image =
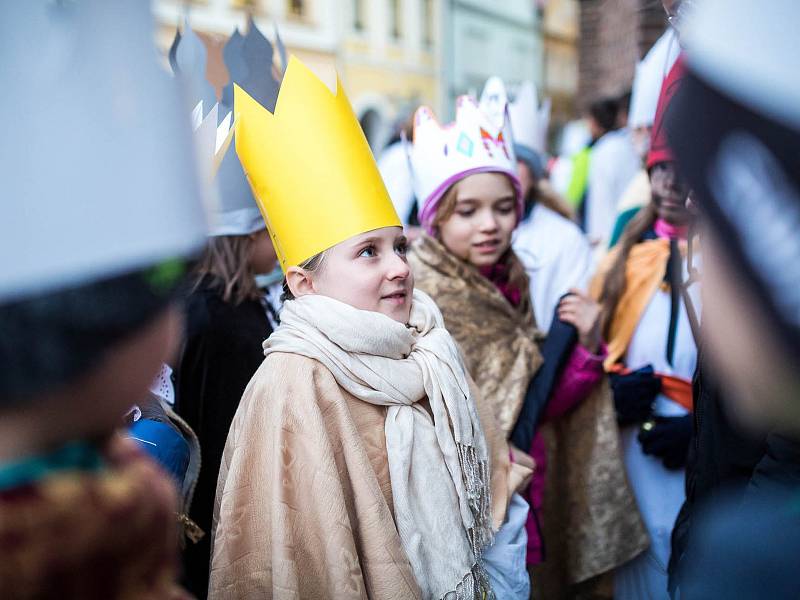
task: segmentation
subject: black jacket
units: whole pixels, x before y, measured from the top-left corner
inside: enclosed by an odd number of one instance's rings
[[[176,410],[194,430],[198,437],[201,451],[201,468],[189,516],[207,533],[197,545],[188,544],[184,553],[185,582],[188,589],[200,599],[207,596],[211,530],[218,472],[228,432],[245,388],[264,358],[261,343],[273,332],[264,307],[259,301],[247,301],[235,306],[222,300],[220,293],[211,280],[208,280],[188,297],[185,343],[176,375]]]
[[[679,574],[681,600],[703,600],[707,598],[768,599],[800,599],[800,580],[797,576],[797,558],[800,553],[800,441],[773,433],[766,437],[766,452],[755,468],[749,483],[742,493],[730,498],[721,495],[694,515],[688,546]]]
[[[696,515],[706,501],[717,493],[724,493],[729,502],[734,503],[742,497],[750,482],[756,467],[765,455],[767,447],[765,437],[757,437],[745,432],[732,420],[720,390],[705,359],[705,353],[701,347],[698,353],[698,365],[693,384],[694,406],[694,431],[690,445],[686,471],[686,499],[677,518],[672,535],[672,549],[669,568],[670,590],[674,591],[677,582],[679,569],[685,560],[691,560],[687,555]]]

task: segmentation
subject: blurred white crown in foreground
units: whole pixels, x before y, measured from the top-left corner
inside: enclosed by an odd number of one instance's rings
[[[796,0],[771,0],[767,2],[754,2],[750,0],[702,0],[688,17],[684,35],[690,67],[716,87],[741,103],[795,128],[800,128],[800,47],[796,30],[800,22],[800,2]]]
[[[0,253],[1,259],[0,302],[109,277],[195,251],[205,240],[206,229],[193,150],[189,117],[182,106],[177,86],[158,65],[149,3],[124,0],[87,0],[76,3],[56,3],[40,0],[11,3],[0,20],[0,110],[10,116],[0,140],[0,179],[4,188],[0,215]]]

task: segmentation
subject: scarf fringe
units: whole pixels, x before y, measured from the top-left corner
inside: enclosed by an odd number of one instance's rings
[[[489,467],[488,461],[479,459],[475,447],[458,443],[456,444],[469,506],[474,519],[474,525],[467,529],[469,540],[473,554],[478,561],[481,557],[483,550],[492,544],[494,537],[492,529],[492,515],[491,510],[492,504]]]
[[[478,560],[460,582],[456,586],[454,591],[446,593],[441,600],[496,600],[496,597],[490,585],[488,576],[480,560]]]

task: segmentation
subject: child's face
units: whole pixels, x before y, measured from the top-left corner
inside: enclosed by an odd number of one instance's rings
[[[414,282],[406,257],[408,243],[401,227],[386,227],[358,235],[340,243],[328,250],[321,269],[313,274],[314,292],[339,300],[359,309],[379,312],[405,325],[409,319]]]
[[[277,264],[277,255],[269,235],[265,228],[260,231],[250,235],[252,242],[252,246],[250,258],[250,266],[253,272],[257,274],[264,274],[269,273],[274,269]]]
[[[451,216],[439,224],[439,236],[442,243],[451,253],[479,268],[495,264],[509,248],[513,231],[517,224],[517,199],[515,190],[508,177],[499,173],[477,173],[469,176],[458,182],[455,210]]]
[[[653,166],[650,172],[650,178],[652,193],[658,209],[658,216],[669,223],[676,225],[686,224],[689,220],[690,214],[686,205],[688,190],[679,175],[673,162],[662,162]]]

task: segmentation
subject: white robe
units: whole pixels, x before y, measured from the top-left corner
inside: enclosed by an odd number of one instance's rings
[[[537,327],[545,333],[549,330],[555,308],[560,297],[572,287],[586,289],[589,279],[592,274],[592,251],[586,238],[576,224],[541,204],[536,204],[529,217],[519,225],[514,234],[513,249],[523,264],[530,279],[530,291]]]
[[[586,217],[586,233],[591,243],[598,243],[598,249],[606,250],[616,218],[618,204],[631,181],[641,169],[641,160],[636,152],[627,129],[608,132],[598,140],[592,149],[590,161],[585,213]]]
[[[659,459],[644,454],[637,438],[639,427],[631,426],[621,430],[626,470],[651,542],[647,550],[616,570],[614,586],[616,600],[668,600],[667,583],[667,569],[671,548],[671,534],[676,518],[685,498],[685,470],[667,470]],[[631,340],[626,356],[626,366],[634,370],[651,363],[656,371],[691,380],[695,371],[697,352],[684,304],[681,300],[672,367],[666,360],[666,350],[671,301],[669,292],[659,289],[645,310]],[[688,413],[683,407],[660,393],[655,402],[655,414],[659,416],[681,416]],[[691,286],[689,291],[698,314],[701,307],[698,286]]]

